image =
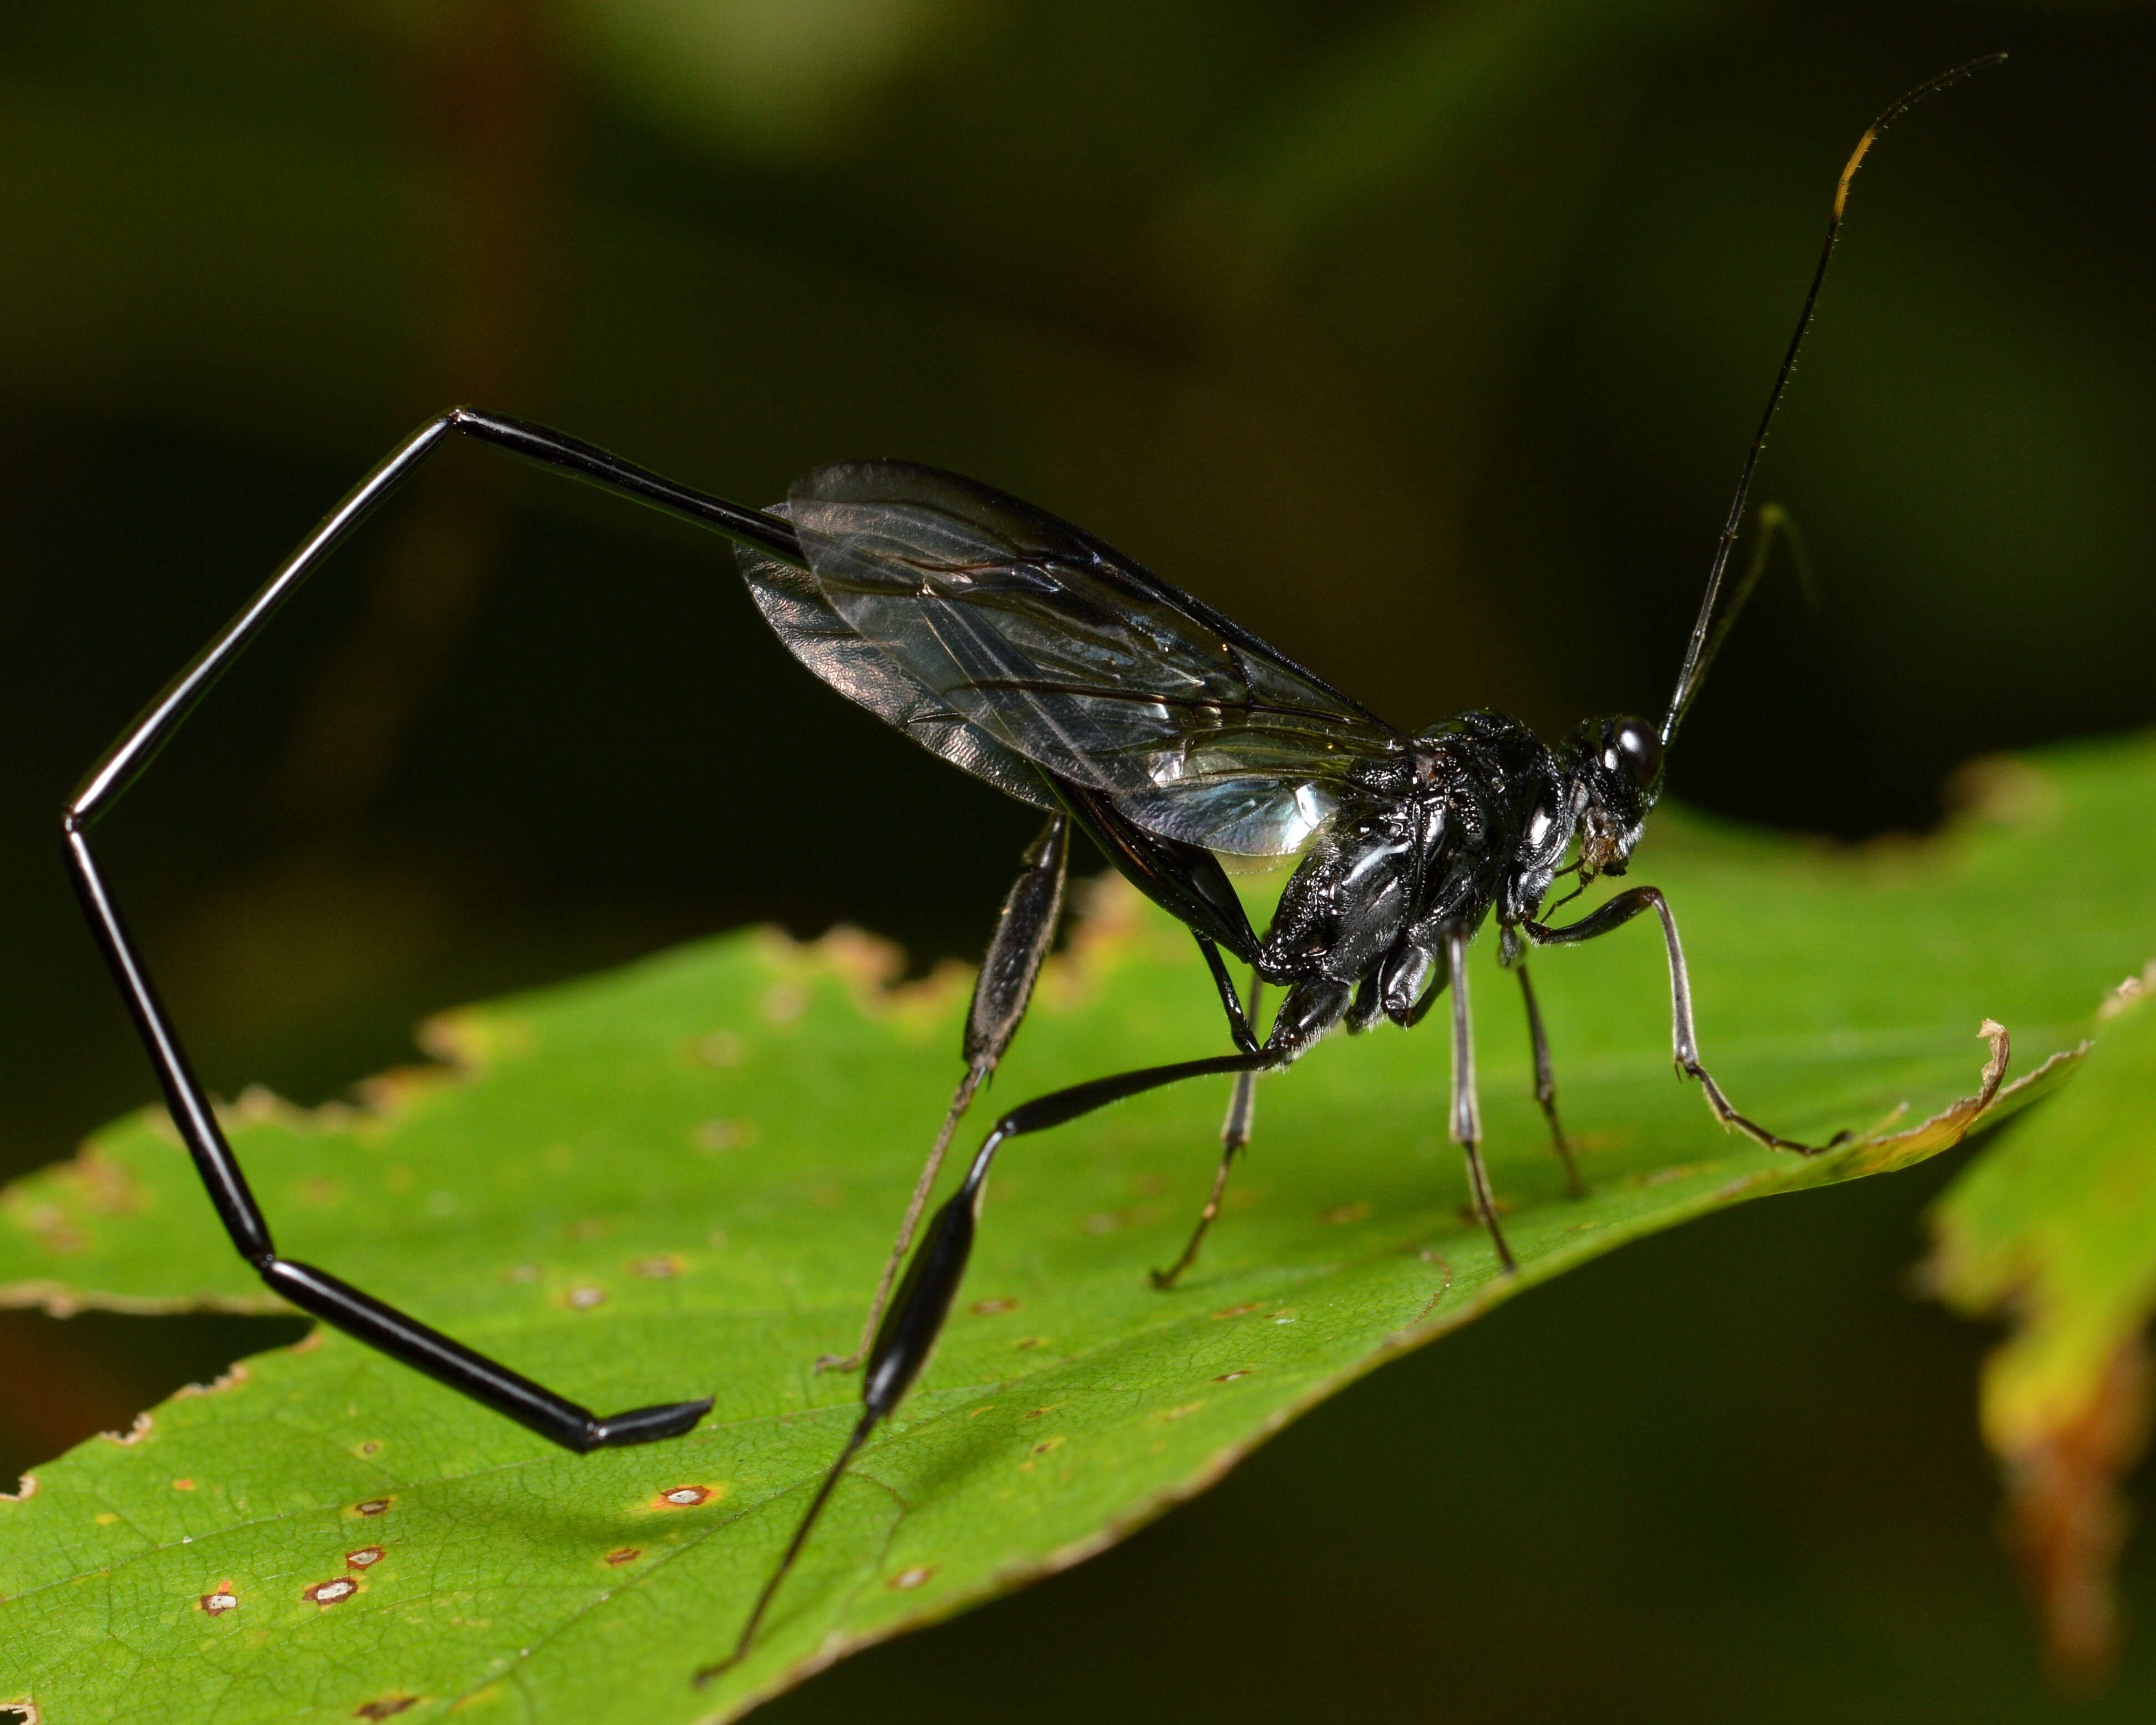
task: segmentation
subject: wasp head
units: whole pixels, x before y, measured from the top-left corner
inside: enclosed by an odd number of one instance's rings
[[[1621,876],[1662,786],[1665,751],[1652,724],[1640,718],[1621,716],[1584,722],[1564,747],[1562,759],[1569,785],[1580,849],[1579,874],[1583,882],[1604,873]]]

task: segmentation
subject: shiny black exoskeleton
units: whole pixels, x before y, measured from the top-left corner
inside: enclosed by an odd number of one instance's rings
[[[681,486],[554,431],[465,408],[424,425],[346,495],[230,624],[163,690],[86,778],[63,816],[72,879],[197,1168],[234,1245],[282,1297],[572,1450],[649,1442],[688,1431],[712,1404],[708,1398],[601,1416],[318,1269],[282,1257],[92,854],[90,831],[308,574],[448,437],[463,435],[713,529],[733,541],[751,596],[788,649],[814,674],[930,750],[1048,816],[1004,903],[968,1014],[960,1080],[875,1291],[860,1348],[835,1366],[865,1365],[861,1415],[748,1615],[732,1657],[696,1674],[700,1683],[738,1660],[851,1459],[904,1396],[927,1361],[965,1274],[988,1172],[1002,1143],[1168,1083],[1219,1075],[1235,1079],[1211,1194],[1179,1258],[1153,1277],[1165,1289],[1193,1264],[1251,1123],[1255,1076],[1288,1065],[1334,1026],[1413,1025],[1450,993],[1451,1123],[1496,1273],[1514,1266],[1482,1161],[1466,957],[1468,942],[1495,916],[1502,960],[1520,980],[1534,1057],[1535,1091],[1573,1191],[1583,1190],[1558,1114],[1550,1052],[1524,960],[1530,947],[1584,942],[1654,911],[1670,966],[1674,1059],[1722,1122],[1774,1149],[1813,1153],[1738,1115],[1699,1060],[1684,956],[1669,905],[1653,886],[1632,887],[1563,927],[1543,921],[1556,880],[1624,875],[1663,783],[1665,754],[1722,638],[1709,630],[1757,462],[1830,258],[1851,176],[1881,128],[1917,100],[1989,61],[1974,62],[1911,94],[1874,122],[1842,172],[1819,267],[1742,471],[1666,716],[1590,721],[1554,750],[1502,715],[1477,711],[1409,736],[1208,606],[1071,525],[975,481],[910,464],[868,460],[818,469],[771,511],[752,510]],[[1109,1076],[1024,1103],[999,1118],[908,1261],[906,1254],[955,1127],[1010,1044],[1060,920],[1072,828],[1088,834],[1118,871],[1189,927],[1219,992],[1237,1053]],[[1227,869],[1294,865],[1265,937],[1252,931]],[[1263,1039],[1254,1024],[1262,985],[1286,990]],[[1224,952],[1252,969],[1249,1007],[1237,993]],[[1763,554],[1731,602],[1725,631],[1763,566]]]
[[[1358,762],[1349,773],[1340,810],[1291,879],[1255,960],[1259,976],[1290,988],[1280,1014],[1302,1046],[1342,1019],[1356,1032],[1386,1018],[1405,1029],[1421,1019],[1443,983],[1447,932],[1477,930],[1493,910],[1501,928],[1518,928],[1540,910],[1567,851],[1578,841],[1580,875],[1621,875],[1661,786],[1661,749],[1645,721],[1617,718],[1588,726],[1557,751],[1502,714],[1475,711],[1419,734],[1400,754]]]

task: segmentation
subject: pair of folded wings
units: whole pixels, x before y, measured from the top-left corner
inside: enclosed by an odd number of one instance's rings
[[[1014,797],[1046,809],[1058,806],[1044,775],[1106,793],[1120,812],[1147,831],[1219,852],[1251,857],[1286,856],[1303,848],[1337,809],[1339,782],[1354,761],[1398,751],[1405,739],[1353,701],[1233,623],[1074,526],[977,482],[914,464],[879,461],[831,465],[807,475],[773,511],[794,524],[808,566],[804,571],[744,547],[737,553],[753,598],[789,650],[822,680],[934,752]]]

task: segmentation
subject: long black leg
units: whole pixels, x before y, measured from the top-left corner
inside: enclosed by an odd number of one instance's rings
[[[1258,991],[1262,981],[1254,975],[1252,998],[1247,1014],[1215,942],[1194,930],[1194,937],[1209,968],[1227,1017],[1231,1038],[1239,1050],[1246,1053],[1255,1051],[1260,1045],[1252,1022],[1258,1012]]]
[[[1289,1041],[1276,1026],[1276,1043],[1260,1050],[1139,1070],[1078,1085],[1024,1103],[998,1119],[978,1152],[959,1189],[939,1208],[907,1268],[876,1335],[864,1378],[862,1417],[809,1502],[779,1563],[761,1592],[729,1656],[697,1671],[695,1681],[700,1687],[741,1661],[843,1473],[876,1425],[897,1405],[927,1362],[963,1280],[974,1237],[985,1181],[997,1152],[1009,1139],[1066,1123],[1109,1104],[1187,1079],[1258,1071],[1286,1064],[1322,1032],[1322,1026]],[[1329,1005],[1333,1018],[1345,1004],[1345,993]]]
[[[90,832],[309,574],[451,434],[463,434],[699,523],[798,564],[799,542],[787,522],[680,486],[590,446],[511,419],[459,408],[420,428],[346,495],[224,629],[163,689],[91,771],[64,813],[63,828],[71,877],[101,950],[147,1052],[176,1126],[234,1245],[274,1291],[299,1307],[573,1451],[644,1442],[688,1431],[712,1404],[709,1399],[639,1409],[602,1418],[320,1270],[278,1256],[270,1231],[90,847]]]
[[[1652,886],[1639,886],[1625,891],[1574,922],[1556,929],[1531,922],[1521,925],[1537,946],[1574,945],[1614,931],[1644,910],[1653,909],[1661,920],[1666,943],[1671,991],[1673,1059],[1680,1072],[1697,1081],[1714,1115],[1726,1128],[1735,1128],[1765,1147],[1805,1156],[1816,1155],[1847,1138],[1845,1132],[1825,1146],[1810,1146],[1775,1135],[1737,1111],[1699,1058],[1687,968],[1672,912],[1661,891]]]
[[[1515,964],[1522,993],[1532,1050],[1536,1098],[1546,1117],[1555,1152],[1564,1166],[1569,1196],[1584,1198],[1586,1189],[1578,1172],[1573,1151],[1561,1124],[1556,1104],[1556,1086],[1549,1046],[1537,998],[1523,961]]]
[[[1181,1254],[1168,1269],[1151,1271],[1152,1285],[1163,1291],[1172,1287],[1183,1272],[1195,1261],[1209,1227],[1217,1217],[1232,1164],[1250,1139],[1254,1123],[1255,1069],[1238,1073],[1221,1130],[1222,1153],[1209,1197]],[[1254,1015],[1259,1013],[1263,979],[1253,977],[1249,1011]]]
[[[1463,1148],[1471,1192],[1477,1211],[1491,1238],[1501,1267],[1508,1274],[1516,1269],[1516,1262],[1500,1226],[1495,1199],[1479,1149],[1482,1136],[1473,1053],[1473,1041],[1466,961],[1468,931],[1455,926],[1445,932],[1447,964],[1452,990],[1452,1090],[1451,1136]]]
[[[868,1355],[889,1294],[955,1130],[978,1089],[988,1081],[1022,1022],[1038,973],[1055,937],[1063,898],[1069,851],[1069,818],[1059,811],[1024,853],[1024,868],[1005,897],[973,996],[962,1052],[967,1066],[921,1173],[880,1278],[855,1350],[849,1356],[823,1355],[815,1363],[816,1371],[856,1369]]]

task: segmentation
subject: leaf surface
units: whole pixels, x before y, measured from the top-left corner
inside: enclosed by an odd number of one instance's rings
[[[2115,1488],[2146,1449],[2150,1424],[2152,1363],[2143,1336],[2156,1308],[2156,1010],[2147,1003],[2154,964],[2107,1000],[2083,1071],[2068,1093],[1981,1156],[1943,1196],[1933,1219],[1938,1243],[1928,1271],[1940,1298],[1969,1317],[2010,1317],[2012,1332],[1985,1363],[1980,1412],[1985,1442],[2005,1466],[2015,1539],[2044,1615],[2048,1651],[2056,1674],[2076,1687],[2102,1676],[2118,1651],[2113,1566],[2129,1522]]]
[[[1225,1081],[1164,1091],[1010,1147],[998,1166],[969,1280],[921,1384],[861,1455],[744,1666],[699,1693],[689,1674],[722,1653],[854,1416],[857,1387],[808,1363],[850,1342],[956,1069],[963,977],[892,989],[885,949],[843,932],[808,946],[748,932],[437,1021],[426,1041],[449,1065],[377,1081],[357,1106],[304,1114],[258,1096],[233,1110],[234,1140],[286,1252],[330,1269],[596,1408],[715,1394],[714,1414],[682,1440],[574,1458],[331,1332],[250,1361],[228,1382],[158,1407],[125,1440],[90,1440],[0,1506],[0,1696],[33,1698],[49,1717],[246,1722],[326,1716],[665,1722],[726,1717],[850,1651],[1084,1558],[1206,1484],[1303,1408],[1387,1359],[1612,1246],[1732,1202],[1906,1165],[1954,1142],[1976,1117],[1986,1017],[2011,1026],[2020,1074],[2081,1043],[2099,988],[2156,951],[2156,915],[2139,879],[2156,835],[2156,747],[2138,741],[1992,767],[1978,811],[1939,841],[1838,851],[1661,816],[1636,866],[1669,892],[1687,937],[1707,1058],[1741,1106],[1787,1134],[1863,1137],[1808,1162],[1724,1134],[1669,1065],[1667,982],[1652,926],[1535,960],[1566,1112],[1591,1194],[1569,1200],[1533,1101],[1519,1002],[1484,942],[1472,970],[1488,1153],[1522,1274],[1497,1279],[1446,1132],[1447,1055],[1442,1034],[1336,1037],[1259,1090],[1257,1139],[1198,1268],[1169,1295],[1146,1281],[1178,1247],[1209,1183]],[[223,1240],[162,1116],[141,1115],[0,1197],[0,1291],[16,1303],[275,1310]],[[1127,893],[1108,891],[1047,976],[994,1092],[1006,1104],[1060,1084],[1223,1046],[1217,1005],[1184,932]]]

